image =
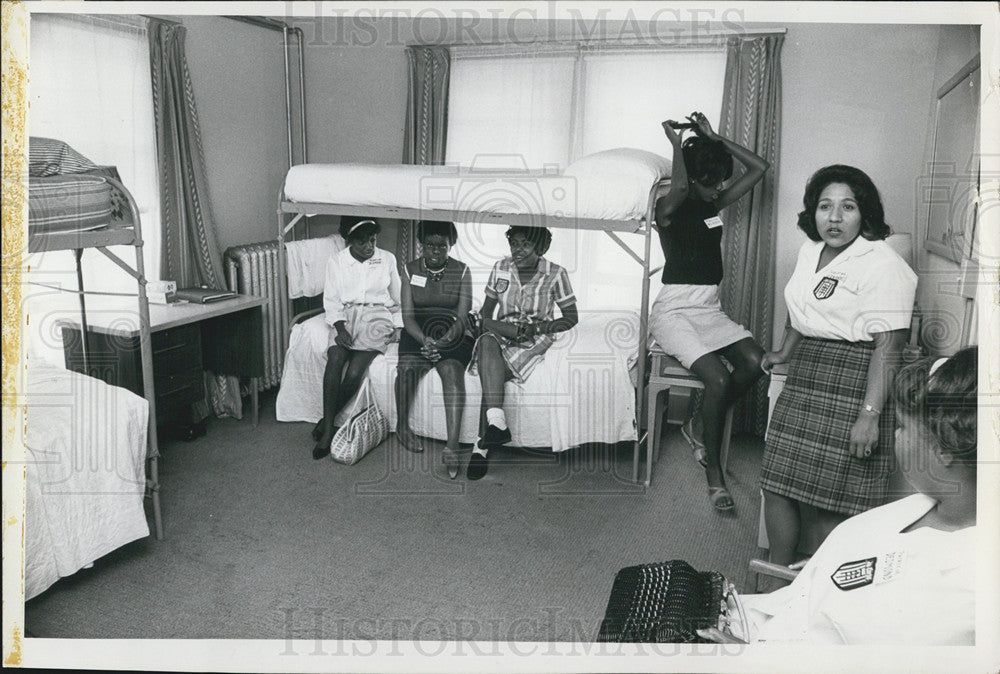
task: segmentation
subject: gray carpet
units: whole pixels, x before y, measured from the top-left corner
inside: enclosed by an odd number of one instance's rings
[[[668,426],[650,490],[631,484],[631,445],[583,447],[559,454],[507,449],[491,453],[491,469],[483,481],[449,480],[440,461],[440,444],[419,456],[401,450],[393,437],[353,467],[311,459],[310,425],[275,422],[272,396],[263,396],[260,427],[253,428],[249,420],[210,420],[207,435],[193,442],[166,443],[160,463],[166,540],[141,539],[101,559],[92,568],[62,580],[25,606],[26,629],[35,637],[82,638],[251,638],[538,641],[589,641],[595,637],[616,571],[625,566],[681,558],[700,569],[722,571],[742,589],[748,587],[747,561],[755,553],[759,502],[757,481],[762,445],[760,439],[733,437],[728,482],[737,506],[737,516],[718,515],[709,505],[703,475],[675,426]]]

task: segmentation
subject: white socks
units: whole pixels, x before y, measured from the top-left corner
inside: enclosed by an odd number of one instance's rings
[[[471,453],[482,455],[480,456],[487,456],[488,450],[479,446],[479,442],[478,440]]]
[[[506,422],[504,409],[495,407],[487,409],[486,414],[487,422],[501,430],[505,430],[508,428]]]

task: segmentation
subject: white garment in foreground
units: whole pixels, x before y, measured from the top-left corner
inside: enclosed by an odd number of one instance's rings
[[[125,389],[111,386],[99,380],[40,362],[29,361],[26,380],[26,433],[25,600],[38,595],[63,576],[68,576],[121,546],[150,534],[143,507],[149,402]]]
[[[628,355],[635,352],[639,316],[631,312],[583,314],[579,324],[571,331],[561,334],[523,385],[510,382],[506,385],[504,411],[513,436],[512,445],[522,447],[549,447],[558,452],[587,442],[612,443],[635,440],[635,394],[627,368]],[[316,422],[322,415],[322,377],[326,362],[327,327],[320,315],[293,327],[276,405],[277,420]],[[446,440],[446,428],[440,376],[433,370],[421,380],[411,413],[411,427],[418,436]],[[379,406],[395,430],[396,406],[393,392],[396,370],[398,345],[392,343],[386,355],[376,357],[367,374]],[[481,386],[478,377],[465,373],[467,397],[459,441],[472,444],[477,438]],[[350,402],[335,423],[342,424],[354,404]]]
[[[927,495],[916,494],[850,518],[833,531],[791,585],[769,594],[743,596],[745,606],[752,617],[751,641],[864,645],[974,645],[975,626],[976,526],[950,532],[923,527],[907,533],[899,532],[931,510],[936,502]]]

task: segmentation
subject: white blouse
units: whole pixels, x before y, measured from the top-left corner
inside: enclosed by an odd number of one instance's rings
[[[358,261],[351,255],[349,247],[329,257],[326,269],[323,303],[326,322],[332,327],[336,322],[346,320],[345,306],[351,304],[382,304],[392,312],[393,323],[396,327],[403,327],[400,300],[400,280],[394,255],[387,251],[377,248],[371,258],[363,262]]]
[[[915,494],[845,520],[828,536],[791,585],[768,594],[743,596],[751,621],[750,638],[757,641],[841,644],[926,645],[973,645],[975,637],[975,615],[977,530],[975,525],[952,532],[923,527],[904,533],[904,529],[924,516],[936,503],[926,494]]]
[[[917,283],[917,276],[902,258],[884,241],[870,241],[859,236],[848,248],[820,270],[815,270],[825,243],[808,241],[801,247],[795,269],[785,289],[784,295],[792,328],[807,337],[862,342],[872,341],[874,333],[885,332],[909,328]]]

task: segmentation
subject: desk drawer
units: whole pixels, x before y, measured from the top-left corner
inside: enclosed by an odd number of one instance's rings
[[[203,380],[203,373],[199,366],[175,374],[161,375],[154,372],[155,392],[158,403],[162,400],[175,397],[183,394],[187,395],[189,400],[199,400],[203,398],[204,385]],[[192,392],[197,394],[198,398],[191,398]]]
[[[200,346],[200,326],[197,324],[188,324],[152,333],[151,340],[154,360],[159,353],[173,350],[178,346],[195,344]]]

